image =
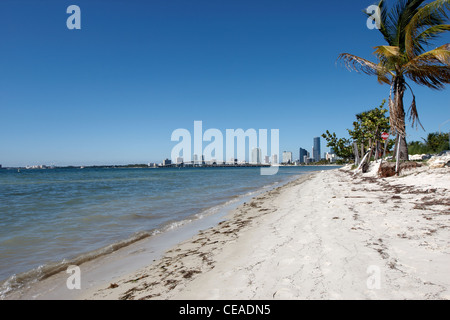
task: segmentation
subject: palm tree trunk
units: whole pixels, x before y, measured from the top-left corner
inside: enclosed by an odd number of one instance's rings
[[[397,134],[396,144],[395,142],[394,156],[397,157],[397,148],[400,148],[398,155],[398,160],[408,160],[408,150],[406,140],[405,111],[404,110],[403,99],[404,93],[406,89],[405,82],[403,76],[399,76],[394,78],[394,101],[391,101],[390,106],[390,112],[391,126]],[[400,143],[398,143],[398,139],[400,139]]]
[[[400,144],[399,156],[399,160],[408,160],[408,151],[406,139],[404,136],[398,135],[397,136],[395,142],[393,153],[393,155],[396,159],[397,155],[398,141],[399,137],[401,139]]]

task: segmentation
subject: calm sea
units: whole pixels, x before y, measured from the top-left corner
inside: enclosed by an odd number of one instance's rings
[[[185,223],[215,213],[220,208],[243,196],[264,188],[270,188],[302,174],[317,170],[332,169],[336,167],[281,167],[277,175],[261,177],[259,168],[244,167],[228,168],[183,168],[145,169],[105,168],[26,170],[0,170],[0,281],[5,281],[0,289],[0,295],[6,291],[20,286],[22,282],[45,277],[65,261],[82,257],[81,262],[112,251],[147,236],[172,229]]]

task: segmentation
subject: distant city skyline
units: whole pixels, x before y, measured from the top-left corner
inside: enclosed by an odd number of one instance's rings
[[[212,158],[206,161],[205,155],[192,154],[192,161],[186,161],[193,164],[230,163],[238,163],[261,164],[278,164],[278,158],[276,154],[262,154],[262,148],[258,147],[253,149],[247,154],[250,156],[243,159],[236,157],[231,158],[227,161],[224,159],[216,159]],[[311,157],[309,156],[316,153],[315,146],[321,148],[321,141],[320,137],[313,137],[313,144],[311,153],[307,150],[301,147],[299,149],[299,159],[294,158],[294,152],[286,150],[279,153],[282,160],[281,163],[292,163],[297,162],[301,163],[310,162],[316,162],[321,160],[322,158]],[[186,163],[184,157],[179,156],[173,162],[166,157],[156,161],[131,162],[123,164],[111,163],[102,163],[102,165],[117,165],[140,164],[155,164],[168,165]],[[49,166],[55,166],[55,164],[50,164],[43,163],[39,164],[30,164],[18,166],[16,167],[24,167],[37,168]],[[330,151],[325,153],[323,158],[327,158],[326,154],[332,154],[334,151],[330,147]],[[68,164],[68,166],[73,165],[88,165],[86,164]],[[9,166],[13,168],[17,166]],[[0,169],[2,165],[0,164]]]
[[[286,151],[281,152],[281,163],[292,163],[297,162],[301,163],[310,162],[317,162],[323,159],[327,159],[328,155],[333,153],[331,147],[329,152],[325,152],[323,158],[320,152],[321,148],[321,141],[320,137],[313,137],[313,144],[311,153],[301,147],[299,149],[299,158],[295,160],[293,151]],[[239,163],[262,164],[276,164],[278,163],[276,154],[271,154],[263,153],[263,149],[260,147],[256,147],[244,153],[249,155],[244,158],[240,158],[235,153],[235,156],[229,159],[228,163],[238,162]],[[215,162],[216,163],[223,163],[228,161],[220,159],[206,159],[205,155],[201,155],[201,161],[199,155],[193,153],[192,157],[194,165],[195,164],[205,163],[205,159],[209,163]],[[177,157],[175,163],[183,163],[183,157]],[[310,154],[314,154],[312,158],[310,158]],[[267,152],[265,147],[265,152]]]

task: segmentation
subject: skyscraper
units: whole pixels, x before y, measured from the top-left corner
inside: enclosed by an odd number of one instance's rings
[[[313,160],[317,162],[321,160],[321,154],[320,141],[320,137],[314,137],[313,142],[314,140],[313,151]]]
[[[278,158],[277,154],[273,154],[272,157],[272,164],[278,164]]]
[[[252,149],[252,163],[257,164],[261,164],[262,160],[262,153],[261,148],[256,148]]]
[[[282,155],[282,163],[288,164],[292,163],[292,152],[288,151],[284,151]]]
[[[306,150],[302,148],[300,148],[299,151],[299,159],[300,163],[304,163],[305,162],[304,157],[307,156],[308,153],[307,150]]]

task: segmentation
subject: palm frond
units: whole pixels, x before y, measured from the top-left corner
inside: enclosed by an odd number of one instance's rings
[[[436,28],[426,31],[419,34],[421,28],[428,26],[431,28],[444,24],[444,22],[448,20],[448,16],[446,10],[450,10],[450,0],[436,0],[419,9],[406,26],[404,31],[405,35],[405,49],[408,56],[412,58],[417,55],[420,51],[422,44],[428,44],[426,36],[438,34],[448,30],[446,27]],[[423,38],[419,38],[421,34]]]
[[[391,13],[389,17],[391,23],[395,29],[395,37],[393,42],[391,45],[399,46],[403,53],[405,49],[405,30],[411,19],[415,16],[419,9],[426,0],[398,0],[395,9]]]
[[[381,63],[381,61],[378,65],[377,77],[380,84],[386,84],[391,85],[392,80],[392,76],[390,79],[389,77],[391,74],[389,72],[385,71],[385,69]]]
[[[446,66],[430,65],[417,63],[417,64],[409,66],[408,70],[405,71],[405,75],[416,83],[420,85],[426,86],[433,89],[439,90],[444,88],[444,84],[450,84],[450,67]]]
[[[370,61],[354,55],[347,53],[343,53],[339,55],[337,60],[339,60],[343,62],[347,69],[351,71],[362,72],[369,75],[378,75],[379,73],[383,73],[383,70],[376,64]]]
[[[397,46],[390,46],[382,45],[384,46],[379,46],[373,47],[377,50],[374,53],[379,57],[388,59],[394,57],[399,56],[400,54],[400,48]]]
[[[423,130],[425,130],[422,125],[420,121],[417,109],[416,100],[414,93],[411,87],[405,81],[405,83],[409,88],[413,97],[413,99],[410,107],[408,111],[409,115],[409,119],[411,122],[412,127],[416,126],[417,129],[417,124],[419,124]]]
[[[446,44],[437,48],[421,54],[412,59],[406,64],[405,64],[404,68],[407,69],[416,65],[434,65],[432,64],[439,65],[450,66],[450,44]]]
[[[447,31],[450,31],[450,25],[448,24],[439,24],[430,27],[421,32],[416,38],[414,42],[413,50],[415,55],[419,55],[424,52],[424,46],[428,46],[430,45],[432,40],[433,40],[443,33]]]
[[[388,44],[391,45],[393,42],[392,26],[388,19],[389,13],[386,7],[386,1],[382,0],[381,0],[379,4],[378,5],[380,9],[380,18],[381,22],[379,31],[380,31]]]
[[[374,54],[376,55],[382,66],[386,70],[390,70],[394,72],[402,69],[398,68],[402,66],[409,61],[408,60],[405,54],[400,51],[400,47],[396,46],[376,46]]]
[[[440,61],[438,62],[444,65],[450,66],[450,49],[449,51],[450,44],[447,44],[424,53],[417,57],[416,56],[417,60],[421,60],[425,59],[433,61]]]

